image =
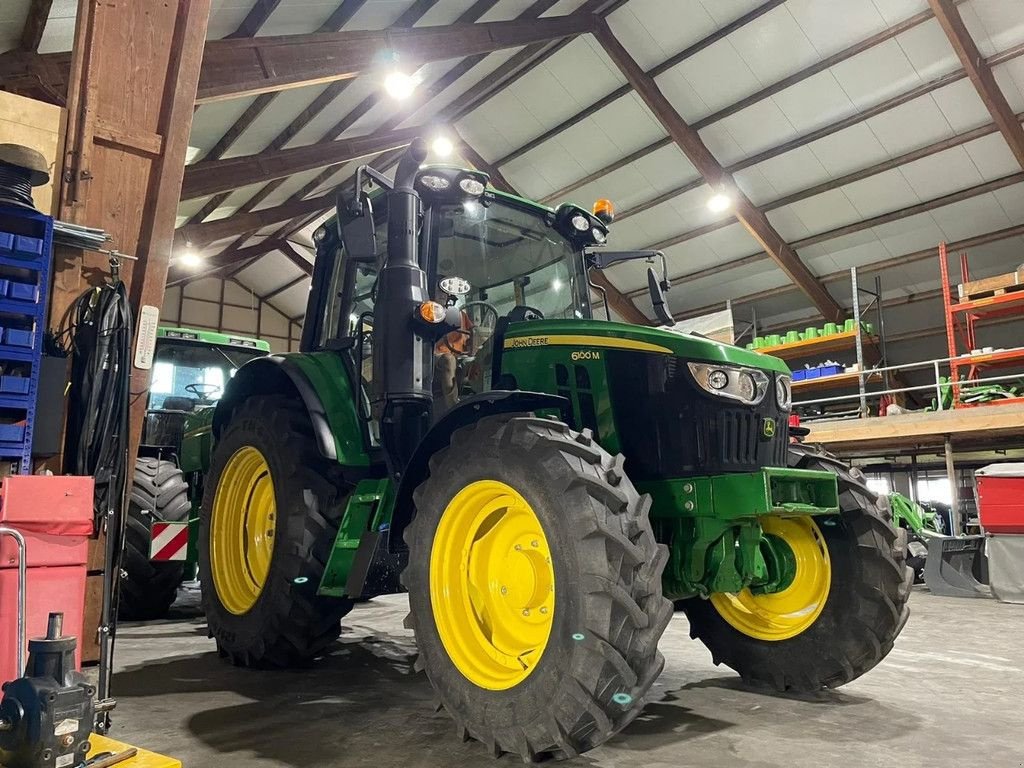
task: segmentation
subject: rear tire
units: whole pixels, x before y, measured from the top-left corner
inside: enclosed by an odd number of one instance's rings
[[[694,598],[680,602],[690,622],[691,636],[702,641],[711,652],[714,663],[731,667],[749,684],[771,687],[779,691],[808,692],[845,685],[874,667],[888,654],[909,616],[908,602],[914,572],[906,566],[906,532],[892,526],[887,497],[875,495],[866,485],[863,474],[812,446],[796,445],[790,449],[790,465],[798,468],[830,471],[837,476],[840,499],[840,516],[816,518],[831,560],[831,586],[823,609],[814,623],[795,637],[774,641],[757,639],[737,630],[721,617],[710,600]]]
[[[415,629],[419,653],[416,668],[425,672],[443,706],[455,720],[458,736],[482,741],[496,757],[507,751],[529,761],[545,756],[570,757],[598,746],[631,722],[641,711],[645,696],[665,663],[656,646],[672,614],[671,603],[662,597],[661,577],[669,552],[655,542],[648,516],[650,498],[640,496],[622,470],[623,459],[609,455],[586,433],[576,433],[560,422],[523,415],[489,417],[453,433],[451,445],[431,457],[430,475],[415,492],[416,517],[404,533],[411,555],[402,579],[410,594],[409,626]],[[533,586],[532,596],[553,594],[549,632],[542,644],[516,656],[526,673],[512,672],[513,680],[485,688],[489,676],[463,672],[446,649],[444,625],[454,613],[472,627],[474,612],[488,642],[507,654],[496,627],[517,626],[516,580],[509,580],[507,604],[492,585],[489,612],[460,607],[458,601],[433,604],[459,587],[459,573],[476,571],[483,557],[477,542],[498,541],[512,549],[503,521],[512,516],[512,506],[480,507],[481,531],[467,548],[468,567],[441,569],[445,532],[453,527],[442,519],[460,506],[457,498],[479,485],[499,485],[521,496],[540,528],[551,571],[552,586]],[[500,568],[526,553],[487,548],[486,568]],[[469,595],[488,591],[470,577]],[[530,533],[515,550],[537,547]],[[543,555],[533,573],[544,579]],[[469,642],[453,650],[464,660]],[[488,650],[480,657],[486,667]]]
[[[234,410],[216,445],[207,478],[200,520],[200,569],[202,576],[202,604],[208,621],[210,635],[217,640],[218,650],[236,665],[285,667],[301,664],[322,653],[340,635],[340,619],[352,608],[350,600],[320,597],[316,594],[340,524],[350,487],[345,483],[339,466],[322,458],[317,449],[309,420],[302,406],[285,395],[249,397]],[[225,467],[237,452],[253,447],[265,460],[273,487],[274,517],[272,552],[258,595],[247,609],[237,613],[229,609],[218,590],[217,577],[211,562],[211,531],[222,523],[215,520],[217,495],[223,485]],[[225,537],[230,528],[217,527]]]
[[[155,458],[139,457],[136,462],[130,495],[122,565],[118,613],[120,618],[130,620],[153,620],[164,618],[176,598],[178,587],[184,577],[184,561],[154,562],[150,560],[151,526],[153,522],[187,522],[191,509],[187,484],[181,471],[174,462]]]

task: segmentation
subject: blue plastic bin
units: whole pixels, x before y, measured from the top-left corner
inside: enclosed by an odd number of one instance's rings
[[[11,280],[3,282],[7,283],[5,295],[13,299],[32,302],[36,301],[37,297],[37,288],[35,284],[29,283],[24,283]]]
[[[25,426],[16,424],[0,424],[0,441],[11,442],[17,442],[23,440],[25,435]]]
[[[0,251],[13,251],[15,235],[5,232],[0,232]]]
[[[805,379],[807,380],[819,378],[820,374],[820,368],[811,368],[805,370]]]
[[[819,377],[826,377],[836,375],[842,373],[844,369],[840,366],[836,366],[822,366],[818,368],[819,373],[818,374]]]
[[[29,377],[4,375],[0,377],[0,392],[11,394],[28,394],[30,388],[31,380]]]
[[[14,250],[17,255],[34,258],[40,257],[43,252],[44,241],[40,238],[17,235],[15,237]]]
[[[34,334],[32,330],[24,330],[16,328],[7,328],[4,333],[3,338],[3,342],[11,346],[26,347],[32,347],[34,338]]]
[[[798,369],[793,372],[792,377],[792,381],[803,381],[806,377],[806,369]]]

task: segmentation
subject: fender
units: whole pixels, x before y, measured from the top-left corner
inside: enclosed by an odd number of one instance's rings
[[[287,357],[273,355],[251,360],[239,368],[227,387],[224,395],[217,404],[213,419],[213,435],[217,439],[234,409],[243,401],[253,395],[288,393],[297,394],[302,401],[309,416],[319,452],[325,458],[336,461],[338,457],[335,442],[322,401],[307,377],[298,366]]]
[[[432,455],[449,444],[452,434],[457,430],[488,416],[500,414],[527,413],[542,410],[558,410],[564,422],[575,428],[570,401],[565,397],[546,393],[512,390],[493,390],[462,399],[457,405],[432,426],[414,452],[403,476],[399,477],[389,538],[389,547],[393,552],[404,547],[402,533],[415,514],[412,498],[413,492],[429,474],[429,460]]]

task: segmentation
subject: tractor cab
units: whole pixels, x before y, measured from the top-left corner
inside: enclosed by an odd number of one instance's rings
[[[177,454],[180,449],[185,422],[189,415],[201,409],[215,406],[235,371],[248,361],[269,354],[269,345],[263,340],[241,337],[210,331],[181,328],[160,327],[157,331],[157,338],[147,412],[139,454],[146,456]]]

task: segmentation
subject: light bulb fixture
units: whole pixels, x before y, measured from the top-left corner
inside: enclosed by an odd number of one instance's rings
[[[560,291],[563,285],[562,280],[556,277],[552,282],[552,288],[555,292]]]
[[[413,77],[399,70],[394,70],[387,75],[384,80],[384,86],[385,90],[391,98],[401,101],[409,98],[415,90],[416,86],[416,82]]]
[[[179,264],[184,267],[190,269],[197,269],[203,265],[204,261],[202,257],[191,247],[187,247],[178,259]]]
[[[733,199],[727,192],[718,192],[708,199],[707,204],[708,209],[714,213],[722,213],[731,208],[733,204]]]
[[[435,138],[432,144],[432,153],[441,158],[446,158],[451,156],[454,150],[454,144],[447,136],[441,135]]]

